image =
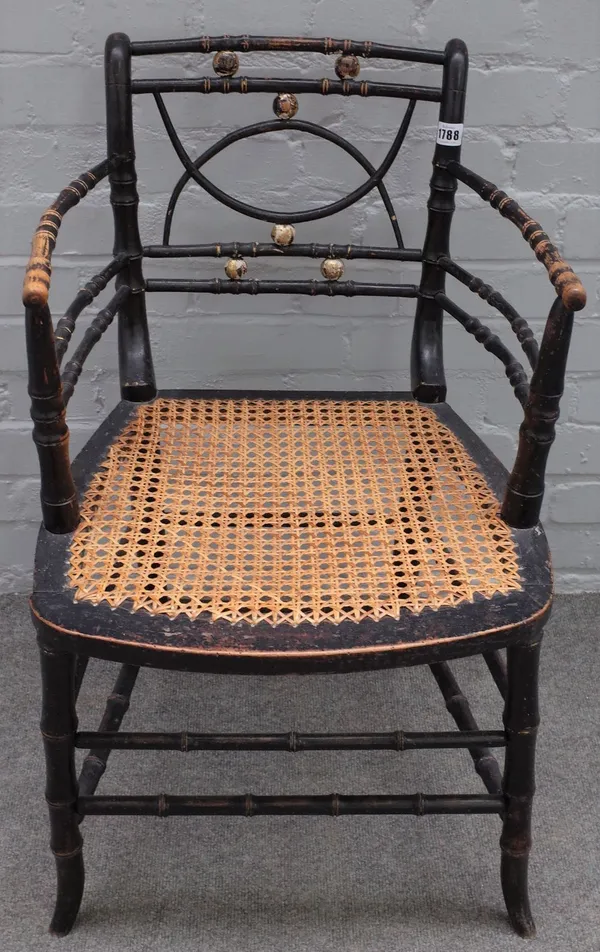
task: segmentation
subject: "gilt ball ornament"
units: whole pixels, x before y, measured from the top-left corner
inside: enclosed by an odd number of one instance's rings
[[[321,265],[321,273],[326,280],[333,281],[337,281],[344,274],[344,263],[341,259],[328,258],[323,261]]]
[[[357,57],[352,54],[341,54],[337,59],[335,63],[335,71],[340,80],[350,79],[354,79],[360,74],[360,63]]]
[[[286,247],[291,245],[295,238],[295,228],[289,224],[275,224],[272,229],[271,234],[271,238],[275,244],[281,247]]]
[[[213,69],[217,75],[225,77],[233,77],[239,68],[239,59],[236,53],[231,51],[218,51],[213,58]]]
[[[297,114],[299,106],[297,98],[293,93],[279,93],[275,98],[273,102],[273,110],[276,116],[283,120],[292,118]]]
[[[232,280],[241,280],[246,275],[248,268],[246,261],[242,258],[230,258],[225,265],[225,274]]]

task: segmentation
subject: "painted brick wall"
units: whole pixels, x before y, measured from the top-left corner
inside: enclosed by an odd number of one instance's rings
[[[105,35],[119,29],[139,39],[227,32],[299,33],[349,36],[441,48],[455,34],[467,40],[472,57],[463,161],[513,193],[556,239],[589,288],[590,305],[576,323],[564,409],[551,462],[545,515],[561,590],[600,589],[600,323],[598,315],[600,236],[600,75],[597,69],[600,5],[596,0],[577,0],[577,16],[564,0],[380,0],[375,3],[323,0],[256,0],[252,3],[235,0],[64,0],[59,5],[11,0],[4,4],[1,31],[0,288],[0,590],[26,590],[38,515],[36,460],[29,432],[20,287],[30,239],[40,212],[71,177],[101,159],[104,147],[102,53]],[[149,303],[159,385],[313,388],[407,388],[410,333],[409,301],[199,297],[191,295],[155,295]],[[362,181],[362,171],[330,144],[288,133],[250,142],[224,153],[206,168],[216,183],[236,194],[271,207],[323,203]],[[452,242],[454,256],[506,294],[539,332],[554,292],[516,230],[461,189]],[[498,365],[471,339],[449,321],[445,337],[450,400],[508,466],[513,458],[520,410]],[[55,258],[51,303],[56,315],[108,257],[111,246],[111,215],[102,186],[65,220]],[[436,120],[436,105],[420,104],[404,150],[390,174],[390,185],[408,246],[423,242],[425,204]],[[136,103],[143,239],[158,240],[168,193],[181,171],[149,99]],[[303,97],[300,114],[346,134],[376,163],[384,154],[403,107],[401,103]],[[173,103],[172,112],[187,148],[194,154],[210,137],[271,114],[267,97],[186,97]],[[117,398],[115,328],[111,329],[89,362],[69,411],[73,449],[77,450]],[[192,187],[176,213],[173,241],[268,240],[268,225],[239,218]],[[389,242],[389,225],[379,204],[370,197],[336,219],[298,227],[302,240]],[[169,62],[135,62],[146,73],[188,75],[202,69],[200,57],[184,56]],[[412,267],[378,269],[357,261],[347,266],[347,276],[413,280]],[[300,55],[291,64],[293,74],[332,75],[332,63]],[[396,71],[405,81],[434,81],[431,68],[406,66]],[[455,296],[481,318],[491,317],[485,304],[458,287]],[[256,55],[256,69],[291,73],[283,58]],[[220,276],[223,262],[188,263],[187,274]],[[252,276],[284,275],[283,267],[264,260],[250,262]],[[317,263],[288,262],[293,273],[314,276]],[[371,64],[365,76],[391,78],[389,65]],[[506,337],[506,325],[492,316],[489,323]],[[155,263],[146,275],[165,273]]]

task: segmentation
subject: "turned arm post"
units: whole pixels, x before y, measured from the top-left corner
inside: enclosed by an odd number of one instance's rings
[[[529,396],[525,406],[524,419],[520,427],[518,453],[507,486],[502,509],[502,516],[507,523],[516,528],[529,528],[537,525],[543,500],[546,463],[555,437],[555,425],[559,416],[559,407],[564,388],[565,372],[573,324],[573,311],[566,308],[562,298],[558,297],[552,306],[546,325],[536,368],[531,379]]]
[[[78,522],[79,514],[77,495],[71,472],[69,453],[69,433],[65,418],[65,409],[54,339],[51,316],[48,306],[27,306],[25,312],[28,367],[28,391],[31,398],[31,414],[33,422],[33,439],[38,453],[41,479],[41,503],[44,528],[53,533],[66,533],[74,530]]]

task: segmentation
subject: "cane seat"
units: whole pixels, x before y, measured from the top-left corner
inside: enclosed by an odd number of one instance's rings
[[[393,648],[436,637],[436,620],[454,611],[470,614],[477,634],[485,630],[491,604],[495,612],[521,605],[520,621],[540,602],[530,604],[523,554],[515,533],[500,517],[501,466],[491,467],[491,455],[448,407],[422,405],[407,395],[358,397],[181,395],[174,393],[141,405],[123,403],[92,449],[83,452],[81,519],[65,550],[62,598],[89,610],[80,617],[141,618],[153,628],[153,643],[173,644],[173,631],[184,630],[187,650],[251,652],[269,647],[278,655],[305,650],[340,651],[379,646]]]

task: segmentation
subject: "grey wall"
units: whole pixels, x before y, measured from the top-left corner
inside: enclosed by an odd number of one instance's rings
[[[597,0],[577,0],[576,12],[562,0],[394,0],[278,0],[203,0],[65,0],[56,6],[34,0],[6,0],[2,5],[0,214],[0,590],[26,589],[38,516],[36,461],[29,434],[20,287],[30,239],[41,210],[73,176],[101,159],[104,149],[102,51],[106,34],[120,29],[139,39],[231,32],[343,35],[439,48],[454,34],[467,40],[472,59],[463,161],[508,190],[543,224],[587,283],[591,303],[576,323],[563,416],[551,462],[545,515],[561,590],[600,589],[600,333],[597,260],[600,253],[600,75],[597,68],[600,10]],[[396,301],[206,297],[154,295],[149,302],[158,378],[161,385],[310,388],[407,388],[411,309]],[[214,181],[236,194],[272,207],[324,203],[362,181],[361,171],[331,145],[287,133],[237,146],[206,167]],[[452,242],[454,256],[509,296],[538,332],[554,295],[545,274],[514,228],[461,189]],[[508,466],[513,458],[520,410],[498,365],[463,330],[448,323],[445,339],[450,400]],[[65,220],[55,258],[51,302],[58,315],[79,286],[108,259],[112,240],[106,186],[101,186]],[[436,123],[436,106],[420,104],[404,150],[389,178],[407,245],[423,242],[425,202]],[[167,194],[181,171],[150,99],[136,103],[143,240],[158,240]],[[375,163],[383,156],[403,107],[401,103],[303,97],[300,114],[349,135]],[[173,103],[172,112],[187,148],[195,154],[212,138],[244,122],[270,117],[269,97],[184,97]],[[114,327],[94,352],[69,409],[73,450],[78,450],[117,397]],[[240,218],[191,187],[176,215],[173,241],[268,240],[269,226]],[[388,243],[389,227],[379,203],[370,198],[336,219],[298,226],[300,239]],[[135,62],[145,74],[204,74],[209,64],[203,56],[184,56],[170,62]],[[292,73],[333,76],[333,63],[320,57],[296,57]],[[285,59],[259,54],[251,62],[258,72],[283,73]],[[289,270],[265,260],[249,262],[251,276],[282,275]],[[221,276],[223,261],[189,263],[187,274]],[[455,296],[481,318],[491,317],[485,304],[459,288]],[[396,78],[434,80],[430,67],[396,69]],[[371,275],[412,281],[412,268],[372,270]],[[393,77],[389,68],[375,62],[363,70],[366,77]],[[363,278],[366,268],[358,262],[347,264],[347,277]],[[289,269],[316,277],[317,261]],[[506,338],[506,326],[492,316],[489,323]],[[163,273],[154,265],[146,274]]]

